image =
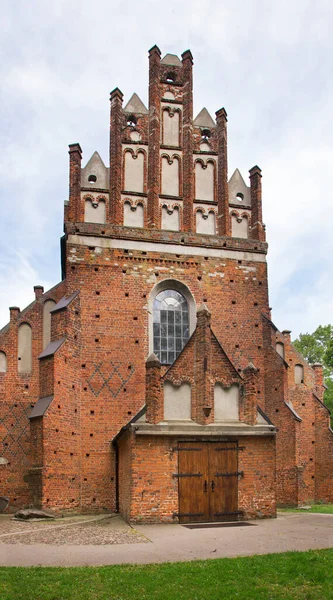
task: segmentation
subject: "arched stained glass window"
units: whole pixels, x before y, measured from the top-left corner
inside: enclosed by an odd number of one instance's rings
[[[168,289],[158,293],[154,300],[153,309],[153,344],[154,352],[162,364],[172,364],[182,350],[189,338],[189,313],[187,301],[183,295],[177,291]]]

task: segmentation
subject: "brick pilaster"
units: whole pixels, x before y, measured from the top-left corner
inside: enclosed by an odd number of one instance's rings
[[[325,388],[324,385],[324,378],[323,367],[320,363],[316,363],[312,365],[312,366],[315,376],[315,393],[318,398],[322,401],[323,401]]]
[[[261,169],[257,166],[255,166],[249,171],[250,175],[251,203],[251,229],[250,236],[252,239],[256,239],[262,241],[266,240],[265,230],[264,226],[262,222],[262,198]]]
[[[123,224],[123,219],[121,201],[122,173],[122,152],[121,133],[123,118],[122,108],[123,96],[122,92],[116,87],[110,94],[111,109],[110,116],[110,180],[109,184],[110,194],[110,204],[109,211],[111,223],[119,225]]]
[[[255,425],[257,418],[257,381],[258,371],[251,361],[243,371],[244,378],[245,384],[245,392],[241,403],[240,420],[250,425]]]
[[[203,424],[209,424],[212,420],[212,401],[210,385],[211,359],[211,314],[206,306],[203,303],[197,312],[196,342],[195,351],[195,371],[197,375],[196,384],[196,422]]]
[[[80,145],[77,143],[69,145],[69,153],[70,157],[69,170],[69,195],[68,220],[72,222],[77,222],[79,219],[81,197],[80,199],[81,185],[81,171],[82,151]]]
[[[193,166],[193,73],[193,59],[191,51],[187,50],[182,54],[183,74],[183,120],[182,124],[183,136],[183,156],[182,160],[183,166],[183,226],[185,231],[193,231],[193,207],[194,189]]]
[[[160,132],[161,128],[160,121],[160,68],[161,52],[155,44],[149,51],[149,128],[148,151],[149,160],[148,161],[148,194],[147,192],[148,213],[147,224],[149,228],[155,229],[159,228],[159,204],[160,182]]]
[[[156,424],[163,420],[164,414],[164,402],[163,391],[161,383],[161,364],[158,358],[155,354],[151,354],[146,361],[146,403],[147,407],[146,416],[146,422]]]
[[[226,236],[231,236],[231,229],[229,211],[228,177],[228,166],[227,143],[227,114],[224,108],[223,108],[216,112],[218,145],[218,178],[217,197],[218,203],[218,220],[217,231],[219,235]]]

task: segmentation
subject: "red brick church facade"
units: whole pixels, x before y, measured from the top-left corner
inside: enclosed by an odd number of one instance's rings
[[[218,110],[214,121],[205,108],[193,119],[192,74],[192,53],[162,56],[156,45],[149,52],[149,105],[148,110],[135,93],[123,108],[123,95],[117,87],[111,94],[109,167],[96,152],[82,169],[80,144],[70,145],[69,201],[65,203],[62,261],[63,281],[45,293],[41,286],[35,286],[35,301],[25,309],[10,307],[10,322],[0,332],[0,496],[9,497],[9,511],[29,504],[56,511],[120,511],[129,521],[156,522],[211,521],[276,516],[276,505],[295,505],[313,500],[333,501],[333,439],[328,410],[323,403],[323,378],[321,365],[308,365],[292,346],[288,330],[280,333],[271,321],[268,297],[265,230],[262,220],[261,170],[256,166],[251,169],[249,187],[237,169],[228,180],[227,153],[227,117],[225,109]]]

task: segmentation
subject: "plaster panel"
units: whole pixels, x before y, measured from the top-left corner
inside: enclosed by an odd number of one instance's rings
[[[227,388],[223,387],[221,383],[216,383],[214,387],[214,421],[222,421],[239,420],[239,387],[236,383]]]
[[[162,194],[173,196],[179,196],[179,161],[175,158],[169,160],[168,158],[162,156]]]
[[[276,350],[279,355],[284,359],[285,356],[284,345],[282,342],[277,342],[276,345]]]
[[[7,370],[7,358],[5,353],[6,352],[0,351],[0,373],[5,373]]]
[[[171,382],[167,381],[164,384],[164,420],[191,420],[191,386],[187,383],[183,383],[178,387],[174,386]]]
[[[249,236],[249,230],[248,217],[245,216],[241,217],[237,217],[236,215],[232,215],[231,221],[232,223],[232,237],[245,238],[246,240]]]
[[[215,235],[215,216],[213,212],[209,212],[208,215],[204,214],[202,211],[198,210],[196,213],[196,232],[199,233],[211,235]]]
[[[94,201],[87,199],[85,201],[85,222],[92,223],[102,223],[102,224],[106,222],[106,208],[104,200]]]
[[[298,364],[295,366],[294,372],[295,384],[299,384],[303,383],[304,379],[304,370],[302,365]]]
[[[180,208],[176,207],[172,210],[169,210],[167,207],[163,206],[162,211],[162,229],[166,230],[179,231],[180,229],[180,220],[179,209]]]
[[[179,146],[179,112],[170,113],[168,110],[163,110],[163,144],[169,146]]]
[[[32,331],[30,325],[26,323],[24,323],[19,326],[18,333],[18,373],[30,373],[32,368]]]
[[[196,191],[195,195],[196,199],[214,201],[214,165],[210,162],[203,166],[201,162],[195,162],[195,179]]]
[[[128,191],[141,192],[141,194],[144,190],[144,156],[142,152],[140,152],[133,154],[130,152],[125,152],[125,162],[124,189]]]
[[[142,205],[140,204],[133,206],[128,202],[124,202],[124,226],[133,227],[138,227],[142,228],[144,225],[144,210]]]
[[[56,304],[56,302],[52,300],[48,300],[44,303],[43,310],[43,349],[46,347],[51,340],[51,316],[50,312],[54,307]]]

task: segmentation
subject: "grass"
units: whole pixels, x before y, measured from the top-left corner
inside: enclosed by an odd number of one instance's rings
[[[124,565],[95,568],[91,567],[71,568],[0,568],[0,600],[232,600],[333,600],[333,549],[303,552],[293,552],[249,557],[220,559],[183,563],[137,566]]]
[[[311,506],[311,509],[303,509],[299,507],[283,508],[278,508],[279,513],[280,512],[296,512],[307,513],[305,512],[312,513],[333,514],[333,504],[310,504],[307,506]]]

